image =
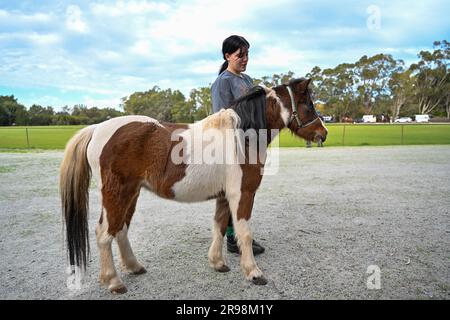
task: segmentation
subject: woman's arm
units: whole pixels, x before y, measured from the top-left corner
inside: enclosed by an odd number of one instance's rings
[[[229,81],[226,79],[221,79],[216,83],[214,84],[211,91],[212,99],[212,107],[214,113],[218,111],[223,108],[229,108],[234,100],[234,98]]]

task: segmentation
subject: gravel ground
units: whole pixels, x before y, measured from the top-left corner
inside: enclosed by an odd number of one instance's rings
[[[130,240],[137,257],[149,272],[139,276],[121,274],[129,293],[121,296],[113,296],[98,284],[98,253],[95,242],[94,228],[99,216],[98,191],[91,189],[91,213],[90,217],[91,261],[81,290],[70,290],[66,287],[65,258],[58,193],[58,170],[63,152],[24,153],[0,153],[0,299],[450,299],[450,179],[450,146],[407,146],[401,147],[294,148],[280,150],[280,167],[278,175],[266,176],[256,196],[251,225],[256,239],[266,247],[266,252],[255,258],[269,281],[267,286],[255,286],[245,280],[239,268],[238,255],[225,254],[230,273],[215,273],[206,262],[210,241],[214,201],[185,205],[161,199],[146,191],[142,192],[130,232]],[[380,270],[380,289],[368,289],[368,267],[376,265]],[[117,264],[117,247],[113,245]]]

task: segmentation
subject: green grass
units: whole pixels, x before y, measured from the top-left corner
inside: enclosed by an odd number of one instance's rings
[[[36,126],[36,127],[0,127],[0,148],[15,149],[23,149],[27,148],[36,149],[64,149],[66,142],[80,129],[85,126]],[[27,140],[27,128],[28,128],[28,143]]]
[[[412,145],[435,144],[450,144],[450,125],[430,124],[410,124],[406,125],[388,124],[376,124],[372,125],[356,124],[327,124],[328,135],[325,146],[372,146],[395,145]],[[283,130],[280,136],[280,146],[285,147],[305,147],[305,141],[294,136],[287,130]],[[402,126],[403,128],[403,140],[402,137]]]
[[[380,125],[346,124],[327,124],[329,132],[325,146],[372,146],[395,145],[450,144],[450,125],[442,124],[409,124],[405,125],[391,124]],[[65,145],[69,138],[84,126],[45,126],[43,127],[28,127],[28,135],[29,147],[27,142],[26,127],[0,127],[0,150],[5,151],[9,150],[14,151],[19,151],[23,149],[64,149]],[[280,135],[280,147],[305,147],[305,141],[294,136],[287,130],[283,130]],[[403,140],[402,137],[402,127],[403,129]]]

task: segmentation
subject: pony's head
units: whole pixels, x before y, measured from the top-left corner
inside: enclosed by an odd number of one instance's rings
[[[320,144],[326,140],[328,131],[318,114],[315,108],[309,87],[310,79],[301,78],[292,80],[288,83],[277,87],[278,90],[283,90],[287,91],[283,95],[289,97],[289,104],[285,104],[284,107],[288,109],[290,114],[287,126],[294,134],[308,141],[314,141]]]

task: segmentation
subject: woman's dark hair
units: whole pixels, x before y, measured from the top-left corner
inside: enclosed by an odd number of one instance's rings
[[[225,70],[228,68],[228,61],[226,61],[225,55],[226,53],[231,54],[238,50],[240,48],[242,53],[243,49],[248,49],[250,46],[249,42],[243,37],[236,35],[232,35],[224,40],[222,46],[223,59],[225,59],[225,61],[222,65],[219,72],[219,75]]]

